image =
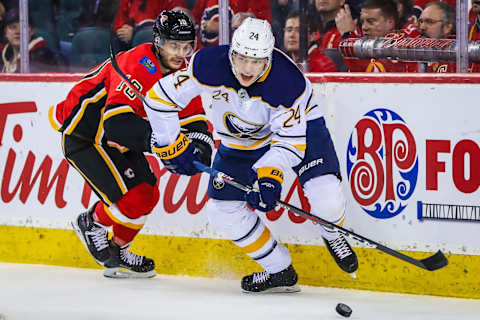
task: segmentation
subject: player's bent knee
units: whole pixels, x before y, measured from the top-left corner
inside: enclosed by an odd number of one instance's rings
[[[122,197],[116,204],[120,211],[128,217],[134,219],[150,213],[154,208],[158,202],[159,198],[159,192],[157,187],[146,183],[142,183],[138,185],[131,189],[125,194]]]
[[[337,221],[342,218],[345,210],[346,200],[342,189],[340,180],[335,175],[323,175],[325,176],[316,177],[306,182],[304,186],[304,190],[305,194],[308,199],[311,206],[311,212],[328,221]]]
[[[254,226],[258,216],[247,207],[244,201],[226,201],[213,199],[209,199],[207,206],[207,214],[210,225],[217,230],[225,233],[231,239],[236,239],[243,236]]]

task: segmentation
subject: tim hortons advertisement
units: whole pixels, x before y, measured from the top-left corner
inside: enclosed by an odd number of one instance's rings
[[[479,90],[478,85],[446,84],[439,85],[415,84],[328,83],[314,85],[315,90],[327,91],[329,104],[325,106],[327,123],[331,130],[341,165],[344,189],[348,200],[345,227],[397,249],[434,252],[439,249],[453,253],[480,254],[479,222],[480,192],[480,133],[478,126],[480,112],[474,103],[473,90]],[[73,82],[0,82],[2,94],[0,98],[0,224],[70,229],[70,220],[98,200],[77,171],[64,160],[60,145],[60,134],[50,127],[47,112],[49,106],[64,99]],[[208,176],[204,174],[188,177],[170,174],[154,156],[148,156],[151,167],[158,178],[160,201],[141,232],[150,234],[213,238],[224,238],[209,227],[206,213]],[[261,215],[280,241],[303,244],[322,244],[316,225],[290,212],[279,209]],[[292,173],[287,173],[282,195],[283,199],[308,211],[310,207]]]
[[[71,220],[95,202],[97,198],[76,170],[67,163],[62,154],[60,134],[51,128],[48,119],[48,107],[64,99],[73,83],[1,82],[0,113],[0,153],[1,203],[0,224],[11,225],[69,229]],[[158,185],[160,192],[160,200],[153,213],[149,215],[147,222],[142,232],[151,234],[181,236],[219,238],[223,237],[209,227],[206,212],[208,175],[203,174],[190,177],[174,175],[168,172],[154,155],[149,155],[148,160],[153,171],[158,178]],[[303,243],[320,243],[316,226],[302,218],[280,208],[266,214],[266,221],[270,224],[273,231],[281,237],[283,241]],[[290,174],[286,179],[283,198],[309,211],[308,203],[302,196],[301,189]]]

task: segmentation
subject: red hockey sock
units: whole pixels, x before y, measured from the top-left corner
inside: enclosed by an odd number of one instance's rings
[[[107,227],[114,225],[114,221],[107,215],[104,208],[105,204],[101,201],[99,201],[96,206],[94,210],[94,219],[99,223]]]

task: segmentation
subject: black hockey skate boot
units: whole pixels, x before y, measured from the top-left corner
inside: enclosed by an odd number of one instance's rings
[[[102,225],[94,221],[93,217],[93,213],[96,203],[89,209],[89,210],[80,214],[76,219],[72,221],[72,225],[78,236],[97,263],[103,266],[105,261],[110,257],[109,251],[108,234],[108,230]]]
[[[297,284],[298,276],[292,265],[283,270],[277,273],[269,273],[265,271],[263,272],[250,274],[242,278],[241,285],[243,291],[248,293],[255,292],[284,292],[286,293],[297,292],[301,291]]]
[[[147,257],[138,255],[128,250],[130,246],[129,244],[122,247],[112,241],[111,240],[109,250],[110,254],[110,258],[106,261],[104,265],[106,269],[104,272],[104,277],[115,278],[150,278],[156,275],[154,268],[155,268],[154,261]]]
[[[356,278],[355,272],[358,268],[358,262],[357,257],[355,253],[343,235],[339,234],[337,238],[333,240],[328,240],[324,238],[323,239],[330,253],[335,260],[335,261],[342,270],[350,274],[354,278]]]

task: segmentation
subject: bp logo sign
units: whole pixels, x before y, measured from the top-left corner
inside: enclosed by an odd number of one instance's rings
[[[357,122],[349,140],[346,159],[347,173],[351,191],[354,198],[364,211],[375,218],[384,219],[396,216],[406,207],[406,202],[411,196],[416,186],[418,174],[418,159],[415,140],[405,121],[396,113],[387,109],[380,108],[368,112]]]

